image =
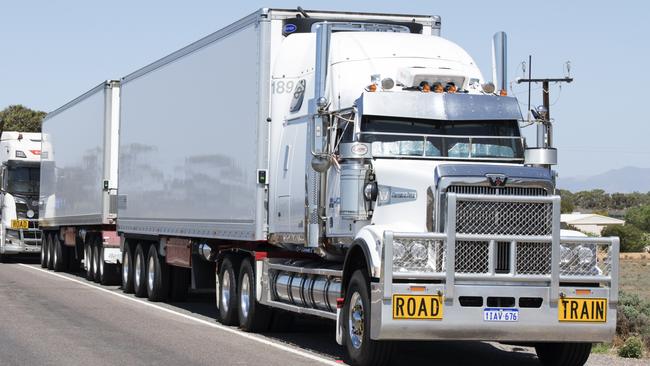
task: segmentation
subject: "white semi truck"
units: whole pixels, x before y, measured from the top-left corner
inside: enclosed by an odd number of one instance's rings
[[[1,161],[0,174],[1,183],[0,192],[0,261],[4,260],[8,255],[23,254],[38,254],[41,250],[41,233],[38,226],[38,211],[41,140],[41,134],[11,131],[3,131],[1,135],[0,148]]]
[[[252,332],[267,329],[270,323],[288,313],[307,314],[335,320],[337,342],[346,347],[351,364],[378,365],[388,362],[394,340],[486,340],[532,344],[545,365],[584,365],[593,342],[612,340],[616,326],[618,238],[562,237],[560,229],[560,203],[551,166],[557,162],[547,123],[540,126],[541,146],[527,148],[519,128],[522,117],[516,98],[505,96],[505,79],[496,87],[485,80],[472,58],[459,46],[440,37],[440,17],[430,16],[263,9],[119,80],[102,85],[48,116],[42,128],[53,150],[43,157],[41,225],[45,236],[45,264],[64,258],[86,259],[89,277],[97,279],[107,265],[120,264],[123,290],[154,301],[183,297],[189,288],[215,288],[220,321]]]

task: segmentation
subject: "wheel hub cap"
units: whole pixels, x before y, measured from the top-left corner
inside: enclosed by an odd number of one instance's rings
[[[223,276],[223,280],[221,286],[221,306],[224,310],[227,313],[229,309],[230,291],[231,284],[230,281],[230,277],[226,271],[225,276]]]
[[[153,290],[154,284],[154,279],[155,271],[154,273],[155,268],[154,263],[154,258],[150,257],[148,262],[148,271],[147,275],[148,287],[150,291]]]
[[[240,306],[242,314],[246,319],[248,316],[250,305],[249,300],[250,302],[250,279],[247,273],[245,273],[242,278],[240,293]]]
[[[351,296],[348,318],[349,322],[348,327],[349,332],[349,336],[353,346],[358,350],[361,346],[363,341],[364,329],[364,321],[365,317],[363,303],[360,295],[357,291]]]

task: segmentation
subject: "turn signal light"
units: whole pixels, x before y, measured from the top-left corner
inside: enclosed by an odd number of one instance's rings
[[[377,88],[377,84],[373,84],[375,83],[368,85],[368,91],[372,92],[376,92]]]
[[[455,93],[457,92],[457,88],[455,84],[450,82],[449,84],[448,82],[445,88],[445,91],[449,93]]]
[[[443,85],[441,83],[437,82],[433,84],[433,91],[436,93],[443,93],[445,91]]]
[[[428,82],[422,82],[420,85],[420,87],[421,91],[427,93],[431,91],[430,84],[429,86]]]

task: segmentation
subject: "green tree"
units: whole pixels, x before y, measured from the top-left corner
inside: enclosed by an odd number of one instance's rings
[[[620,238],[620,252],[641,252],[646,244],[646,238],[643,231],[631,224],[626,224],[624,225],[616,225],[608,226],[603,230],[601,234],[603,237],[610,236],[616,236]]]
[[[650,205],[645,205],[629,208],[625,216],[626,223],[631,224],[646,232],[650,232]]]
[[[574,212],[575,208],[574,198],[574,194],[567,190],[563,190],[561,189],[560,188],[559,193],[561,197],[561,213],[569,213]]]
[[[611,196],[601,189],[594,189],[596,190],[584,191],[578,192],[574,194],[574,199],[575,205],[581,208],[590,209],[605,209],[610,207],[611,201]]]
[[[0,112],[0,128],[4,131],[36,132],[41,132],[41,127],[42,121],[46,114],[45,112],[33,110],[22,105],[11,105]]]

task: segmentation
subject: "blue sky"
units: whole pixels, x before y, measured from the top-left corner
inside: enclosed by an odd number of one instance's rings
[[[494,31],[505,30],[509,37],[509,72],[511,80],[521,75],[520,63],[531,54],[533,58],[533,76],[564,76],[564,61],[571,60],[573,84],[551,87],[551,113],[555,121],[555,144],[559,150],[560,163],[557,169],[562,177],[589,175],[624,166],[650,167],[650,119],[644,107],[650,104],[645,90],[650,83],[650,21],[646,18],[650,8],[645,2],[626,0],[616,1],[567,1],[547,0],[543,2],[513,1],[309,1],[249,1],[227,2],[210,1],[120,0],[103,1],[75,0],[3,0],[0,4],[0,109],[12,104],[23,104],[32,108],[51,111],[105,79],[121,77],[218,29],[262,7],[294,8],[299,5],[306,9],[410,13],[442,15],[442,36],[462,45],[476,60],[486,77],[490,74],[490,41]],[[525,108],[527,88],[516,85],[513,90]],[[533,105],[541,104],[541,91],[533,87]],[[531,126],[523,131],[534,145],[534,130]]]

